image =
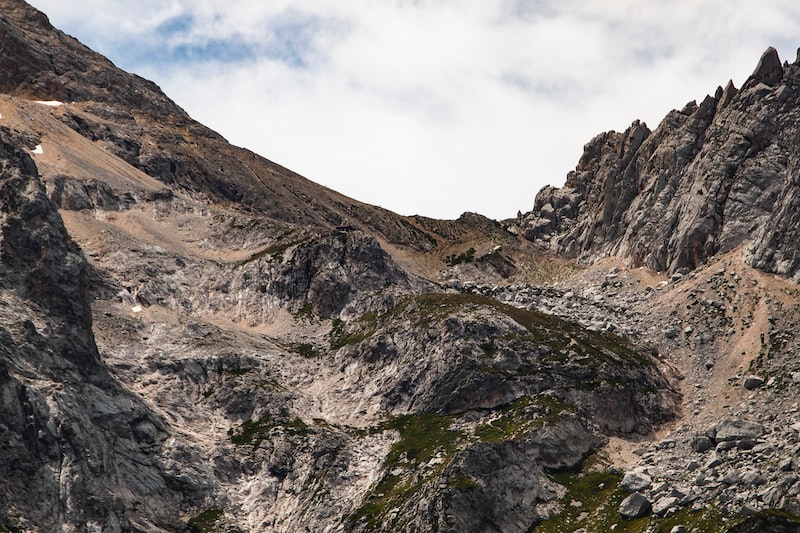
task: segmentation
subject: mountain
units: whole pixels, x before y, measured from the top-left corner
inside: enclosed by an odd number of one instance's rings
[[[765,51],[755,70],[739,91],[731,82],[700,103],[690,102],[681,111],[672,111],[653,132],[637,121],[624,133],[606,132],[588,142],[576,170],[570,173],[563,189],[547,188],[538,195],[533,212],[525,217],[526,238],[539,241],[566,256],[588,258],[611,254],[625,258],[634,266],[645,266],[653,270],[674,272],[683,268],[693,269],[720,253],[728,252],[748,241],[746,264],[761,270],[795,278],[800,272],[798,238],[797,145],[800,93],[800,62],[782,64],[774,47]]]
[[[792,173],[795,65],[782,65],[771,49],[741,90],[729,88],[671,115],[653,132],[637,122],[625,134],[605,133],[592,141],[564,188],[541,191],[531,212],[503,222],[468,213],[453,221],[401,216],[345,197],[228,142],[192,119],[152,83],[127,73],[50,25],[46,16],[19,0],[0,0],[0,317],[0,391],[0,531],[402,531],[481,532],[665,530],[680,526],[708,531],[796,530],[798,504],[796,391],[800,377],[797,332]]]

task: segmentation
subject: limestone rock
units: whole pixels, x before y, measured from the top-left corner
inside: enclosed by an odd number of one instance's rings
[[[764,435],[765,429],[762,424],[741,419],[726,419],[712,427],[714,439],[718,442],[734,441],[744,439],[756,439]]]
[[[787,276],[797,275],[798,69],[768,51],[740,92],[732,84],[669,114],[654,131],[638,121],[622,133],[608,132],[592,139],[564,187],[542,189],[533,212],[499,223],[470,212],[451,222],[402,216],[346,198],[227,142],[189,117],[149,82],[130,76],[51,27],[45,17],[20,0],[0,0],[0,44],[3,48],[0,154],[0,430],[1,441],[0,531],[186,531],[201,518],[225,531],[494,531],[523,532],[560,511],[571,487],[550,472],[579,468],[590,455],[619,437],[635,444],[635,463],[620,485],[631,493],[619,513],[631,517],[654,512],[653,527],[680,507],[752,513],[766,505],[797,513],[800,482],[792,470],[800,442],[792,376],[800,366],[793,290],[782,282],[753,272],[748,265]],[[761,393],[728,395],[728,351],[761,327],[771,356],[762,361],[771,380]],[[624,258],[579,269],[539,247],[588,261],[610,255]],[[475,246],[474,261],[452,266],[443,257]],[[41,143],[65,160],[30,157],[31,149]],[[59,108],[44,107],[29,98],[66,100]],[[701,266],[735,249],[710,270]],[[667,276],[631,269],[649,265]]]
[[[750,84],[763,83],[770,86],[773,86],[780,82],[784,73],[782,64],[775,48],[769,47],[762,55],[753,73],[747,83],[745,83],[745,88]]]
[[[790,277],[800,272],[797,225],[792,223],[792,214],[797,212],[800,202],[792,169],[797,165],[796,136],[800,94],[789,89],[800,80],[800,64],[782,66],[775,49],[766,50],[749,81],[738,92],[731,84],[696,105],[669,114],[654,131],[636,121],[624,133],[610,132],[597,136],[586,145],[582,157],[562,188],[545,187],[538,193],[532,213],[523,216],[526,237],[567,256],[586,260],[614,254],[654,270],[675,272],[683,268],[693,269],[715,255],[751,241],[746,261],[756,268]],[[784,103],[772,96],[779,89]],[[547,224],[534,224],[538,219],[547,220]]]
[[[161,445],[170,434],[169,424],[111,376],[101,360],[93,335],[90,302],[90,266],[68,232],[48,197],[28,153],[15,147],[13,134],[0,127],[0,286],[2,353],[0,357],[0,423],[5,445],[0,461],[4,523],[10,527],[54,531],[83,528],[88,522],[110,529],[134,522],[147,522],[157,531],[183,527],[174,512],[198,502],[200,477],[188,467],[179,482],[168,469]]]
[[[675,513],[675,511],[680,501],[677,497],[661,497],[652,506],[652,513],[659,517],[668,517]]]
[[[620,488],[628,492],[637,492],[644,491],[650,488],[652,483],[652,480],[650,476],[643,472],[637,471],[627,472],[620,483]]]
[[[623,518],[630,519],[640,518],[649,514],[652,508],[651,503],[645,496],[640,493],[636,492],[625,498],[620,505],[618,511]]]

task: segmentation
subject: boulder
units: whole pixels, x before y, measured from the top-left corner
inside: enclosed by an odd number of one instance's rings
[[[652,483],[651,477],[642,471],[630,471],[625,474],[620,484],[621,489],[628,492],[636,492],[649,489]]]
[[[652,505],[652,510],[653,514],[659,517],[667,517],[674,514],[679,503],[679,498],[669,496],[660,498]]]
[[[714,438],[717,442],[736,441],[748,438],[751,439],[756,439],[760,437],[765,433],[765,429],[762,424],[741,419],[726,419],[712,427]]]
[[[712,440],[706,436],[700,436],[693,438],[690,444],[691,449],[696,452],[701,453],[711,449],[714,447]]]
[[[745,377],[743,383],[744,388],[748,390],[752,390],[756,389],[760,387],[764,384],[765,380],[758,376],[752,375],[748,375],[750,376]]]
[[[742,475],[741,482],[746,485],[751,486],[759,486],[765,484],[766,480],[757,472],[753,471],[749,471]]]
[[[624,499],[620,505],[618,512],[623,518],[630,519],[640,518],[649,514],[652,508],[651,502],[642,494],[638,492],[635,492]]]

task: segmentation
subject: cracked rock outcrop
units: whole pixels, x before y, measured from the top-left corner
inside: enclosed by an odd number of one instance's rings
[[[739,91],[730,83],[699,103],[691,102],[682,109],[670,112],[654,131],[638,121],[622,133],[606,132],[589,141],[575,170],[569,173],[564,188],[545,187],[537,196],[533,211],[521,218],[526,237],[568,256],[588,260],[612,254],[628,259],[632,265],[672,272],[685,268],[693,269],[715,255],[748,244],[747,264],[765,271],[796,278],[800,273],[798,214],[800,206],[798,131],[800,120],[800,62],[782,65],[774,48],[765,51],[755,70]]]
[[[167,423],[116,381],[102,363],[93,337],[89,290],[91,271],[82,252],[69,236],[60,217],[48,199],[31,157],[17,148],[14,134],[0,127],[0,301],[0,319],[0,431],[0,466],[3,527],[55,531],[97,526],[109,531],[174,530],[183,526],[174,513],[199,495],[197,486],[174,479],[160,454],[169,433]]]

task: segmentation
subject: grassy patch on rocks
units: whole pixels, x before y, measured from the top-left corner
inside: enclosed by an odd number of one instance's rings
[[[282,241],[267,247],[254,253],[247,258],[238,262],[236,266],[240,267],[267,257],[271,261],[283,258],[284,253],[290,248],[301,244],[309,240],[308,236],[298,239]]]
[[[218,525],[224,514],[224,509],[213,508],[207,510],[192,518],[187,523],[190,533],[211,533],[219,531]]]
[[[242,423],[240,427],[236,429],[231,428],[227,431],[233,445],[250,445],[255,448],[259,447],[261,443],[269,437],[270,433],[277,428],[281,428],[285,431],[291,434],[304,434],[309,430],[308,425],[298,417],[285,421],[276,421],[270,415],[257,420],[248,420]]]
[[[372,428],[371,433],[396,430],[398,437],[384,460],[383,475],[364,500],[361,506],[350,517],[351,523],[361,523],[368,530],[378,529],[390,523],[396,528],[400,528],[403,517],[400,513],[406,505],[428,489],[439,490],[434,484],[461,491],[471,491],[479,488],[479,482],[460,473],[443,479],[444,471],[452,462],[457,453],[470,443],[479,442],[498,443],[519,438],[527,432],[546,423],[557,423],[561,412],[567,407],[557,399],[544,393],[535,397],[525,396],[499,408],[485,417],[486,422],[477,426],[474,433],[452,429],[460,420],[456,417],[429,413],[401,415]]]
[[[456,452],[458,442],[465,437],[461,432],[449,429],[454,418],[428,413],[412,415],[402,415],[385,422],[378,426],[375,431],[397,430],[399,438],[392,446],[384,462],[384,475],[364,501],[361,507],[354,512],[350,518],[353,523],[364,521],[367,529],[372,530],[397,518],[390,515],[393,510],[400,508],[417,494],[432,480],[440,476]]]
[[[328,335],[331,350],[337,350],[346,346],[357,344],[373,335],[377,329],[377,314],[370,312],[360,317],[350,324],[340,319],[333,319],[331,329]]]
[[[334,320],[329,336],[331,350],[337,350],[345,346],[357,344],[371,337],[380,329],[395,327],[405,319],[415,328],[423,330],[432,328],[454,314],[466,310],[485,309],[505,316],[524,328],[525,332],[515,334],[515,339],[494,338],[482,341],[479,346],[485,358],[492,358],[500,347],[499,342],[503,340],[535,344],[546,348],[550,351],[543,359],[562,362],[572,359],[585,365],[595,361],[630,367],[652,366],[651,359],[638,351],[630,339],[605,332],[590,331],[577,323],[567,321],[552,315],[515,307],[486,296],[468,293],[428,293],[407,298],[385,314],[367,313],[353,321]]]
[[[629,520],[623,519],[618,512],[619,505],[628,494],[618,488],[622,475],[593,468],[594,457],[586,460],[578,469],[549,474],[554,481],[566,488],[567,492],[561,502],[563,509],[561,513],[532,527],[530,532],[539,533],[560,533],[579,530],[594,531],[639,532],[646,530],[649,522],[648,518]]]
[[[533,397],[524,396],[499,409],[496,413],[500,416],[490,418],[488,422],[478,425],[475,430],[475,435],[481,442],[494,443],[517,439],[532,429],[539,427],[547,423],[553,425],[557,424],[561,414],[568,407],[556,397],[544,394]]]

